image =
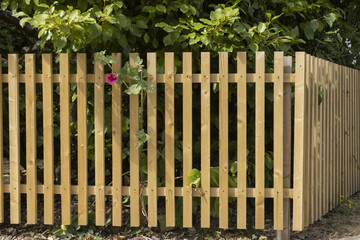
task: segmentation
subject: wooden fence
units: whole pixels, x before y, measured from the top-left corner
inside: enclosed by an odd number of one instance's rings
[[[237,198],[237,227],[244,230],[247,225],[247,200],[255,197],[255,229],[265,228],[265,198],[272,198],[274,206],[274,229],[281,230],[289,227],[290,217],[290,200],[292,199],[293,230],[301,230],[318,219],[340,203],[341,196],[348,196],[359,190],[359,173],[357,168],[359,153],[359,71],[324,61],[301,52],[296,52],[295,73],[292,73],[292,59],[279,52],[274,53],[274,73],[265,73],[265,53],[256,52],[256,73],[247,73],[247,57],[245,52],[237,53],[237,73],[228,73],[228,53],[222,51],[219,55],[219,72],[215,74],[210,72],[210,53],[201,53],[201,73],[192,73],[192,53],[183,53],[183,74],[174,73],[174,53],[165,53],[165,73],[158,74],[156,66],[157,57],[155,53],[147,53],[148,82],[155,85],[165,84],[165,187],[158,187],[157,180],[157,90],[147,94],[147,132],[151,138],[147,145],[147,162],[148,180],[145,187],[140,186],[139,170],[139,151],[134,147],[138,140],[135,133],[139,127],[139,97],[131,94],[129,104],[130,132],[130,185],[123,184],[122,179],[122,90],[118,84],[112,85],[112,185],[105,185],[104,122],[104,89],[105,81],[104,66],[96,61],[93,74],[87,74],[86,54],[77,54],[77,74],[70,74],[69,54],[60,54],[60,74],[53,74],[52,55],[42,54],[42,74],[36,74],[35,55],[25,54],[25,74],[19,74],[18,55],[8,54],[8,73],[3,75],[0,71],[0,102],[3,98],[2,87],[8,86],[9,116],[0,116],[0,135],[3,136],[3,117],[9,118],[9,139],[10,183],[6,185],[0,177],[0,222],[4,222],[4,193],[10,193],[10,223],[21,224],[21,193],[26,194],[27,224],[36,224],[38,220],[37,195],[44,194],[44,224],[54,224],[54,195],[61,194],[61,220],[64,225],[71,225],[72,195],[77,195],[78,225],[88,225],[88,196],[95,195],[95,205],[96,225],[105,225],[105,196],[112,196],[112,226],[122,226],[123,196],[130,196],[130,226],[140,226],[140,196],[147,196],[147,213],[148,227],[158,226],[158,197],[166,197],[166,226],[175,226],[175,197],[183,197],[183,227],[192,227],[192,202],[194,197],[201,197],[201,227],[210,228],[210,197],[219,197],[219,228],[229,228],[229,198]],[[197,189],[187,185],[185,176],[183,187],[175,187],[174,145],[175,127],[174,89],[176,84],[183,84],[183,175],[187,176],[193,167],[192,160],[193,149],[192,136],[192,90],[194,82],[201,84],[201,188]],[[210,92],[212,83],[219,83],[219,187],[210,187],[210,147],[212,140],[210,134]],[[237,109],[237,132],[237,188],[229,188],[228,132],[228,88],[233,84],[237,85]],[[247,187],[247,83],[255,83],[255,188]],[[95,144],[95,185],[88,185],[87,84],[94,84]],[[274,188],[265,188],[265,108],[274,107]],[[60,83],[60,131],[61,185],[54,185],[53,87],[53,83]],[[77,181],[78,185],[71,185],[70,83],[77,83]],[[44,183],[39,186],[37,178],[36,84],[42,84],[43,115]],[[26,121],[26,184],[20,183],[20,121]],[[19,96],[19,85],[24,83],[26,93],[26,119],[20,119]],[[273,84],[275,103],[271,106],[265,106],[265,84]],[[113,64],[112,72],[119,72],[121,67],[121,54],[113,54],[118,63]],[[0,143],[0,166],[3,166],[3,143],[1,136]],[[130,54],[130,63],[133,67],[137,54]],[[291,142],[292,131],[294,135],[293,149]],[[292,106],[292,93],[295,100]],[[0,176],[4,168],[0,167]]]

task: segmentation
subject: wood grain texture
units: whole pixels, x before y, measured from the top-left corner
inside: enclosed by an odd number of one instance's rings
[[[60,148],[61,152],[60,156],[61,160],[61,200],[62,222],[63,225],[71,225],[71,188],[70,190],[71,182],[71,161],[70,138],[70,92],[69,75],[70,73],[69,56],[68,54],[60,54],[60,73],[61,77],[60,82]]]
[[[256,74],[255,107],[255,186],[256,190],[255,205],[255,229],[264,229],[265,225],[265,199],[264,195],[265,187],[265,179],[264,175],[265,171],[265,158],[264,160],[265,152],[265,75],[265,56],[264,52],[256,52]]]
[[[105,154],[104,150],[105,146],[104,131],[104,84],[105,80],[104,75],[104,65],[97,61],[95,61],[94,72],[95,76],[94,89],[94,107],[95,129],[95,186],[96,190],[95,197],[95,224],[98,226],[105,226]]]
[[[219,55],[219,187],[220,191],[219,200],[219,227],[224,229],[228,228],[228,165],[228,105],[228,52],[220,52]]]
[[[192,168],[192,136],[192,110],[193,112],[192,103],[192,53],[187,52],[183,54],[183,117],[183,176],[188,176]],[[187,184],[187,178],[184,178],[183,181],[184,194],[183,199],[183,228],[192,228],[192,186]]]
[[[112,183],[114,191],[113,190],[112,207],[112,222],[113,226],[122,226],[122,162],[122,89],[120,84],[113,84],[112,87]],[[112,55],[116,62],[112,64],[112,73],[120,73],[121,67],[121,53],[113,53]]]
[[[175,126],[174,99],[175,90],[174,81],[174,53],[170,53],[166,52],[165,55],[165,73],[166,77],[165,84],[165,178],[166,196],[165,200],[166,214],[166,227],[175,227],[175,166],[175,131],[174,124]]]
[[[36,71],[35,66],[35,54],[25,54],[25,72],[27,80],[25,84],[25,93],[26,115],[26,169],[27,199],[27,224],[37,224],[37,195],[36,191],[37,179],[37,169],[36,165],[37,151],[37,136],[36,131],[37,127],[36,122],[36,90],[35,75]]]
[[[246,229],[247,207],[247,198],[246,194],[247,180],[247,171],[246,173],[247,165],[247,88],[246,77],[247,69],[246,52],[237,52],[237,72],[238,76],[237,89],[237,143],[238,146],[237,151],[238,166],[237,171],[237,185],[238,189],[237,208],[237,229]]]
[[[305,128],[304,123],[304,119],[305,91],[305,52],[296,52],[296,65],[295,69],[296,75],[295,92],[294,135],[295,136],[294,141],[294,189],[293,212],[293,230],[298,231],[302,231],[304,227],[304,216],[303,212],[304,202],[303,196],[304,196],[304,141],[304,134]]]
[[[139,198],[140,194],[139,190],[140,178],[139,174],[140,172],[140,159],[139,150],[135,147],[139,139],[136,137],[136,133],[139,129],[139,100],[138,95],[131,94],[130,97],[130,190],[131,188],[130,197],[130,226],[135,227],[140,226],[140,205]],[[138,55],[139,54],[131,53],[129,57],[130,67],[136,67],[136,64],[134,62]]]
[[[77,139],[78,151],[78,183],[79,187],[78,202],[78,225],[88,225],[88,194],[87,190],[88,180],[88,158],[87,154],[88,150],[87,127],[87,87],[86,78],[87,70],[86,53],[78,53],[77,56],[77,117],[78,135]],[[69,91],[69,86],[64,86],[64,91]],[[63,97],[68,99],[68,96]]]
[[[4,150],[3,141],[3,132],[4,134],[3,125],[3,92],[2,94],[3,89],[2,85],[3,85],[2,65],[2,61],[0,61],[0,176],[3,176],[3,154]],[[4,223],[4,186],[3,177],[0,177],[0,223]],[[2,59],[1,53],[0,55],[0,59]]]
[[[283,57],[283,52],[274,52],[274,71],[275,75],[274,90],[274,188],[275,192],[274,201],[274,230],[283,230],[283,222],[284,218],[283,213],[283,160],[284,128],[283,116],[284,112],[283,104],[284,102],[283,98],[284,92],[283,73],[283,66],[284,62]]]
[[[211,91],[210,86],[210,52],[201,52],[201,74],[202,78],[201,83],[201,189],[202,193],[201,200],[201,228],[210,228],[210,169],[211,157],[210,146],[211,142],[210,127],[210,95]]]
[[[148,185],[149,189],[148,202],[148,227],[157,227],[157,163],[157,93],[156,86],[157,88],[156,69],[156,53],[148,53],[147,58],[148,84],[155,86],[155,90],[153,92],[149,92],[147,96],[147,130],[150,137],[150,141],[148,143]]]
[[[20,127],[19,104],[19,77],[18,58],[18,54],[9,54],[8,57],[9,85],[8,83],[9,103],[9,146],[10,174],[10,224],[20,224],[21,220],[21,210],[20,187]]]

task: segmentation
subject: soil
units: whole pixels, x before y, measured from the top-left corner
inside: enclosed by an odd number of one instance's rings
[[[39,224],[35,225],[26,225],[26,211],[23,212],[23,223],[19,225],[9,225],[9,196],[5,196],[5,222],[0,229],[0,239],[4,239],[8,240],[13,239],[58,239],[62,238],[71,239],[136,239],[272,239],[276,238],[276,231],[272,230],[272,220],[267,217],[266,224],[266,230],[257,230],[253,229],[243,230],[221,230],[216,228],[217,222],[213,221],[211,229],[190,228],[192,229],[175,229],[169,230],[151,229],[146,227],[142,228],[129,228],[126,221],[124,227],[101,227],[89,226],[76,229],[76,226],[69,226],[66,231],[62,230],[60,223],[61,221],[60,217],[61,213],[60,206],[56,206],[55,220],[55,225],[51,226],[42,224],[42,220],[43,212],[41,212],[43,199],[39,198],[38,204],[39,214]],[[360,191],[346,200],[343,200],[342,204],[331,211],[320,220],[311,225],[301,232],[291,232],[291,239],[340,239],[358,236],[360,240]],[[124,214],[124,219],[126,219],[129,213],[125,209]],[[74,208],[76,208],[76,201],[74,201]],[[108,214],[112,210],[108,209]],[[26,209],[24,204],[23,209]]]

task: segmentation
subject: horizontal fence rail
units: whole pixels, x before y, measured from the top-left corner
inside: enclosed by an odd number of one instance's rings
[[[2,114],[0,118],[0,174],[4,176],[4,148],[9,149],[9,183],[4,183],[4,177],[0,179],[0,222],[4,222],[4,193],[10,193],[10,224],[21,224],[21,194],[26,194],[26,218],[28,224],[36,224],[38,220],[38,194],[44,194],[44,224],[54,224],[55,196],[61,195],[61,224],[71,225],[74,200],[72,196],[77,195],[78,225],[86,225],[90,222],[88,213],[90,197],[95,196],[95,224],[104,227],[108,213],[107,205],[110,200],[112,225],[123,226],[125,215],[124,197],[130,197],[129,212],[130,226],[140,226],[145,218],[149,227],[158,227],[159,215],[164,213],[166,227],[175,227],[179,206],[177,199],[182,198],[182,227],[193,227],[194,219],[193,204],[200,198],[200,225],[204,228],[211,227],[212,198],[218,200],[219,228],[229,228],[230,209],[235,209],[237,229],[246,229],[253,210],[255,228],[264,229],[268,199],[273,199],[273,226],[275,230],[290,229],[290,199],[292,203],[292,229],[300,231],[340,204],[340,200],[349,196],[359,190],[359,173],[357,169],[359,153],[359,71],[334,64],[297,51],[295,59],[295,73],[292,73],[292,58],[283,56],[282,52],[274,52],[272,73],[265,73],[265,55],[262,51],[255,54],[255,73],[247,73],[247,56],[245,52],[237,52],[236,73],[229,73],[228,53],[220,52],[218,73],[211,73],[211,53],[201,53],[200,73],[193,73],[193,57],[191,53],[182,53],[182,73],[175,73],[175,53],[165,53],[163,73],[158,73],[156,53],[146,53],[147,83],[155,86],[155,91],[147,93],[143,109],[142,96],[124,94],[125,86],[116,84],[111,86],[111,110],[109,119],[105,104],[107,93],[105,66],[96,61],[93,66],[94,74],[88,74],[87,54],[76,54],[76,75],[70,69],[70,54],[59,54],[59,74],[53,73],[53,59],[51,54],[42,54],[40,75],[36,69],[35,54],[25,54],[25,73],[19,73],[18,54],[8,54],[8,71],[3,75],[0,61],[0,105]],[[265,125],[272,121],[273,132],[272,185],[266,187],[266,136]],[[236,187],[229,185],[229,152],[233,149],[229,142],[230,134],[236,131]],[[145,115],[145,130],[151,139],[146,144],[147,151],[143,153],[135,147],[138,141],[137,131],[143,126],[139,120],[139,108]],[[20,126],[26,120],[26,164],[26,180],[21,179],[21,139]],[[249,174],[248,140],[250,131],[254,131],[254,185],[249,185]],[[187,177],[193,168],[198,157],[201,171],[201,186],[197,188],[187,185]],[[178,127],[179,115],[182,119],[181,133],[182,177],[180,186],[177,181]],[[214,125],[211,97],[217,98],[218,138],[214,139],[211,129]],[[111,71],[117,74],[122,68],[121,54],[115,53]],[[254,129],[249,128],[249,98],[254,95]],[[195,148],[194,132],[200,126],[200,156],[194,156]],[[215,158],[218,169],[218,187],[212,186],[211,173]],[[43,144],[40,148],[36,145],[39,137],[37,116],[42,113],[42,132]],[[195,124],[194,113],[195,99],[200,99],[199,126]],[[107,152],[106,138],[108,120],[111,125],[111,151]],[[39,180],[38,157],[40,150],[43,154],[43,179]],[[89,147],[94,144],[94,170],[89,167]],[[229,92],[236,87],[236,105],[230,105]],[[55,169],[56,148],[60,148],[60,169]],[[25,85],[25,108],[20,107],[22,84]],[[235,110],[236,129],[232,129],[228,123]],[[130,53],[129,65],[135,68],[136,53]],[[54,134],[54,118],[59,118],[59,133]],[[164,171],[164,185],[158,184],[159,171]],[[159,145],[164,145],[163,163],[159,159]],[[273,119],[269,121],[266,114],[268,108],[273,108]],[[5,128],[9,132],[8,147],[3,140]],[[129,129],[122,129],[125,116],[129,119]],[[159,97],[164,101],[163,114],[159,112]],[[265,100],[270,90],[273,96],[272,105]],[[89,87],[93,88],[93,101],[88,100]],[[93,185],[88,183],[91,170],[95,177]],[[160,128],[164,130],[164,138],[160,141],[158,134]],[[93,113],[94,123],[89,125],[89,112]],[[174,104],[179,97],[183,100],[180,107]],[[142,170],[142,159],[146,160],[146,171]],[[56,173],[60,176],[60,184],[55,184]],[[215,140],[217,157],[212,156]],[[255,85],[253,92],[247,90],[251,84]],[[218,84],[218,90],[212,93],[214,84]],[[75,145],[77,149],[75,157],[71,154]],[[89,135],[94,136],[94,143],[89,142]],[[38,100],[42,100],[42,108],[37,107]],[[182,88],[180,97],[177,88],[180,84]],[[55,134],[60,136],[59,142],[55,142]],[[39,85],[42,99],[38,97]],[[27,117],[21,120],[20,113]],[[106,180],[110,175],[111,183]]]

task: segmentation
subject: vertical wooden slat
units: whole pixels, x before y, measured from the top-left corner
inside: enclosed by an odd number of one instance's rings
[[[330,182],[329,175],[330,171],[329,164],[329,156],[330,130],[329,125],[330,127],[330,114],[329,116],[330,109],[330,105],[329,98],[330,100],[329,81],[329,61],[326,61],[325,64],[325,103],[324,108],[325,116],[324,114],[325,126],[325,135],[324,144],[325,152],[324,150],[325,155],[324,156],[325,164],[324,171],[325,169],[324,180],[324,186],[325,192],[324,197],[325,195],[324,208],[324,214],[328,212],[329,210],[329,180]]]
[[[283,115],[284,111],[283,106],[283,96],[284,92],[283,73],[283,52],[274,52],[274,73],[275,77],[274,82],[274,230],[283,230],[283,165],[283,142],[284,138],[283,129]]]
[[[340,83],[341,83],[340,91],[341,99],[340,97],[341,102],[340,106],[341,112],[341,126],[340,130],[341,144],[340,148],[341,150],[341,194],[344,198],[345,196],[345,159],[344,161],[345,155],[345,103],[345,75],[345,70],[344,66],[341,66],[341,73],[340,77],[341,77]]]
[[[345,153],[345,157],[344,159],[345,163],[345,167],[344,171],[345,175],[345,198],[347,199],[349,194],[348,189],[348,183],[349,177],[348,170],[348,153],[349,141],[348,143],[349,136],[348,121],[349,117],[348,112],[348,69],[349,68],[345,67],[345,84],[344,93],[345,101],[344,99],[345,112],[344,116],[345,132],[344,131],[345,137],[345,150],[344,148]]]
[[[291,151],[292,117],[292,83],[284,83],[283,103],[283,127],[284,131],[283,154],[283,188],[291,188]],[[283,230],[277,231],[277,239],[290,239],[290,198],[283,199],[283,214],[284,218],[283,225]],[[283,64],[284,73],[292,73],[292,56],[288,56],[283,59]]]
[[[101,226],[105,225],[105,173],[104,133],[104,65],[99,62],[100,61],[95,61],[94,72],[95,77],[94,82],[94,93],[95,131],[95,204],[95,222],[97,226]]]
[[[319,84],[319,91],[321,92],[322,96],[321,102],[319,106],[319,114],[320,112],[319,119],[320,134],[319,137],[319,159],[320,157],[319,168],[320,174],[319,179],[320,177],[319,184],[319,216],[320,218],[323,214],[324,187],[323,186],[324,180],[323,175],[324,177],[324,60],[320,58],[320,64],[319,69],[320,73]]]
[[[175,225],[175,165],[175,140],[174,138],[175,132],[174,123],[175,125],[174,112],[174,96],[175,92],[174,79],[174,53],[165,53],[165,172],[166,204],[166,227],[174,227]]]
[[[21,220],[21,210],[20,187],[20,128],[19,121],[20,123],[19,114],[19,87],[18,85],[19,81],[18,54],[8,54],[9,78],[8,89],[9,93],[9,144],[10,152],[9,150],[10,166],[10,224],[19,224]]]
[[[237,178],[238,195],[237,204],[237,229],[246,229],[246,220],[247,196],[246,192],[247,186],[247,175],[246,171],[247,165],[247,111],[247,86],[246,79],[247,69],[246,52],[238,52],[237,55],[237,147],[237,157],[238,161]]]
[[[135,148],[139,138],[136,137],[136,133],[139,129],[139,100],[138,95],[131,94],[130,97],[130,224],[132,227],[136,227],[140,225],[140,220],[139,189],[139,174],[140,170],[139,165],[139,149]],[[129,57],[130,57],[129,61],[131,67],[136,67],[135,60],[139,54],[136,53],[131,53]]]
[[[303,194],[304,187],[303,183],[304,177],[304,140],[305,123],[304,119],[305,91],[305,52],[296,52],[296,66],[295,70],[296,74],[295,91],[295,105],[294,128],[294,136],[296,136],[294,139],[294,185],[293,208],[293,228],[295,231],[299,231],[303,230],[304,222],[303,210],[304,204]]]
[[[336,63],[335,70],[335,83],[336,83],[335,87],[335,91],[336,117],[336,133],[335,137],[336,141],[336,157],[335,155],[336,161],[336,192],[335,205],[337,206],[340,202],[340,198],[341,194],[340,189],[340,179],[341,175],[340,166],[341,159],[340,158],[340,95],[340,77],[339,79],[340,73],[340,66]]]
[[[319,204],[320,196],[319,198],[320,192],[320,187],[319,189],[320,183],[320,168],[319,170],[320,162],[320,153],[319,149],[320,141],[320,135],[319,116],[320,118],[319,109],[319,99],[320,77],[320,62],[319,58],[316,58],[315,66],[314,70],[315,80],[315,93],[314,97],[315,105],[315,124],[316,130],[315,151],[315,160],[314,158],[315,164],[315,192],[314,190],[315,196],[315,207],[314,211],[315,213],[315,217],[314,221],[315,221],[320,218],[319,217]]]
[[[35,54],[25,54],[25,76],[26,80],[25,84],[26,98],[25,105],[26,103],[26,168],[27,172],[26,177],[27,207],[27,224],[37,224],[37,195],[36,191],[37,179],[36,156],[37,157],[36,124],[36,98],[35,67]]]
[[[264,229],[265,217],[265,176],[265,161],[264,157],[265,153],[265,56],[264,52],[256,52],[256,70],[255,77],[256,81],[255,112],[255,229]]]
[[[152,92],[148,92],[147,103],[147,124],[148,134],[150,137],[148,144],[148,186],[149,190],[148,193],[148,227],[157,227],[157,101],[156,80],[157,82],[156,73],[156,53],[147,53],[147,60],[148,84],[153,85],[156,89]]]
[[[183,175],[188,176],[192,168],[192,104],[192,53],[187,52],[183,54],[183,76],[182,74],[183,82]],[[187,186],[187,178],[183,178],[183,227],[192,227],[192,186]]]
[[[330,121],[329,128],[329,148],[328,146],[329,152],[329,196],[329,200],[328,211],[332,209],[333,207],[333,193],[336,186],[334,182],[334,155],[335,157],[334,134],[335,131],[334,126],[334,119],[335,115],[333,105],[334,107],[333,97],[334,99],[334,85],[333,80],[334,82],[333,76],[334,64],[330,62],[329,67],[329,86],[328,84],[330,96],[329,99],[329,109],[330,107],[329,114]]]
[[[77,57],[77,110],[78,142],[77,140],[78,148],[78,184],[79,188],[78,193],[78,225],[88,225],[88,193],[87,189],[88,183],[88,163],[87,152],[88,148],[87,141],[87,91],[86,76],[87,72],[86,53],[78,53]],[[67,88],[63,91],[68,91],[68,86],[63,86]]]
[[[220,52],[219,55],[219,192],[219,227],[224,229],[228,228],[228,52]]]
[[[71,225],[71,195],[70,191],[71,181],[71,164],[70,135],[70,87],[69,83],[70,77],[69,58],[69,54],[60,54],[60,145],[61,155],[60,153],[61,161],[61,200],[62,222],[63,225]]]
[[[44,158],[44,223],[47,224],[52,225],[54,221],[54,192],[53,188],[54,182],[54,147],[53,124],[53,96],[52,67],[52,58],[51,54],[42,54],[42,67],[43,75],[42,73],[43,89],[43,136]]]
[[[310,215],[311,213],[310,219],[311,219],[310,223],[313,223],[315,220],[315,186],[315,182],[316,152],[316,143],[317,131],[316,124],[317,124],[315,116],[316,115],[315,108],[317,103],[316,88],[316,76],[315,61],[315,57],[311,57],[310,71],[311,77],[311,82],[310,80],[311,86],[311,103],[310,107],[311,111],[311,133],[310,140],[311,150],[310,155],[311,167],[310,190],[312,194],[311,195],[311,208]]]
[[[306,139],[304,149],[305,158],[304,159],[304,195],[304,227],[307,227],[309,224],[309,202],[310,186],[309,188],[310,180],[309,182],[310,174],[309,164],[310,150],[310,143],[309,139],[311,135],[311,127],[310,123],[311,119],[310,110],[311,112],[310,99],[310,63],[310,55],[306,54],[305,59],[306,57],[306,65],[305,70],[306,68],[305,83],[305,117],[304,115],[305,121],[305,129],[304,138]]]
[[[116,83],[112,85],[112,180],[113,190],[112,201],[113,205],[112,208],[112,222],[113,226],[122,226],[122,162],[122,116],[121,85]],[[119,53],[112,54],[116,62],[112,64],[112,73],[120,73],[121,67],[121,54]]]
[[[3,91],[2,85],[3,81],[2,76],[2,61],[0,60],[0,176],[3,176],[3,98],[2,89]],[[3,181],[3,177],[0,177],[0,223],[3,223],[4,221],[4,196]],[[1,53],[0,55],[0,59],[3,59],[2,58]]]
[[[211,160],[210,155],[210,94],[210,52],[202,52],[201,55],[201,186],[203,194],[201,198],[201,228],[210,228],[210,163]]]

